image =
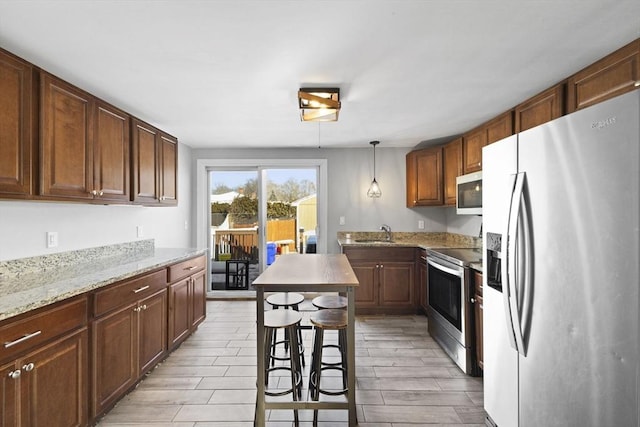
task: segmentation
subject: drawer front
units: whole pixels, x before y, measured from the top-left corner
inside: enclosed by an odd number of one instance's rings
[[[474,271],[474,279],[475,291],[478,296],[482,296],[483,294],[483,274],[477,271]]]
[[[87,324],[88,306],[86,295],[69,301],[39,310],[32,314],[14,321],[10,319],[0,327],[0,345],[2,349],[0,353],[0,361],[4,361],[17,356],[27,350],[82,326]]]
[[[159,290],[167,287],[167,279],[166,268],[156,272],[112,285],[105,289],[96,292],[94,296],[94,316],[99,316],[112,310],[146,297]]]
[[[415,247],[344,247],[343,252],[349,260],[376,261],[399,261],[414,262],[415,258]]]
[[[168,267],[169,277],[169,282],[171,283],[193,274],[196,272],[205,268],[206,261],[204,256],[200,256],[195,258],[172,265]]]

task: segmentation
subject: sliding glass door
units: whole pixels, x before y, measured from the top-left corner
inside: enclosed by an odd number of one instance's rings
[[[208,168],[208,183],[209,219],[207,226],[211,262],[218,266],[221,262],[241,260],[246,262],[232,265],[249,266],[249,283],[280,256],[290,253],[315,253],[318,249],[318,186],[319,168],[314,166],[308,167],[277,167],[256,166],[239,168],[217,167]],[[212,291],[226,289],[229,271],[218,268],[211,276]]]

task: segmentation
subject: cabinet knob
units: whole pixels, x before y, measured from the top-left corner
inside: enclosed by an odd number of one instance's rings
[[[21,368],[26,372],[29,372],[33,370],[35,367],[34,363],[29,363],[25,365]]]
[[[145,303],[142,307],[141,306],[142,310],[146,310],[147,308],[146,304]]]
[[[8,376],[12,379],[16,379],[20,377],[21,373],[21,371],[19,370],[15,370],[11,372],[10,372]]]
[[[136,307],[132,310],[135,312],[140,312],[141,308],[140,310],[140,307]]]
[[[95,195],[96,197],[98,193],[97,190],[92,190],[90,193],[91,195],[95,197]]]
[[[475,304],[476,300],[475,298],[471,298],[470,301],[471,303]]]
[[[100,190],[98,194],[100,197],[104,195],[102,194],[104,194],[102,190]]]

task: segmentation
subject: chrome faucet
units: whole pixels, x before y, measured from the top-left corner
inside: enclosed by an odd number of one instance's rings
[[[381,231],[382,229],[385,233],[385,237],[386,241],[391,241],[391,229],[389,225],[383,224],[382,225],[380,228]]]

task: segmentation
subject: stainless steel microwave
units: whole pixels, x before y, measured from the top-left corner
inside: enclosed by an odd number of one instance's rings
[[[471,215],[482,215],[482,172],[481,171],[460,176],[456,178],[456,213],[460,215],[466,214]]]

